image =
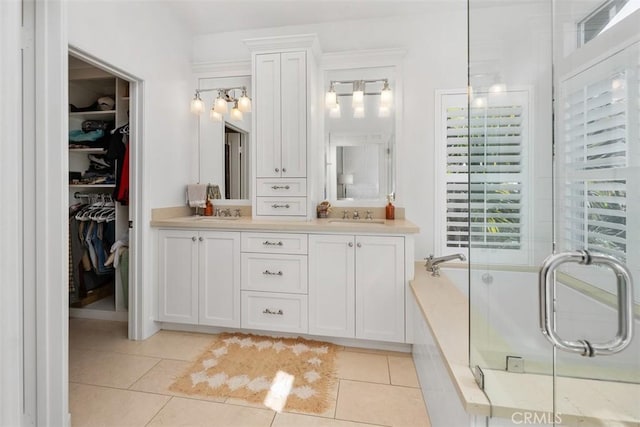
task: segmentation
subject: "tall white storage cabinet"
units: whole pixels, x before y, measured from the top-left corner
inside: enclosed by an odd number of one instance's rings
[[[405,267],[404,238],[396,236],[338,235],[322,235],[309,235],[309,331],[314,334],[332,336],[349,337],[392,342],[405,342]]]
[[[98,98],[106,96],[114,100],[113,108],[101,106],[105,109],[93,109],[89,111],[70,111],[69,116],[69,127],[70,133],[79,131],[84,121],[101,121],[110,123],[112,128],[118,128],[128,123],[129,99],[129,82],[70,55],[69,60],[69,103],[77,107],[87,107],[96,102]],[[76,289],[70,295],[70,315],[77,317],[96,317],[114,320],[126,320],[128,295],[122,284],[121,272],[116,268],[111,283],[94,288],[85,293]],[[103,182],[88,182],[83,179],[77,180],[78,172],[84,175],[90,166],[89,155],[99,157],[107,153],[105,147],[76,148],[83,144],[70,140],[68,160],[70,174],[69,181],[69,207],[79,202],[90,203],[111,203],[116,185],[113,181]],[[129,211],[128,206],[115,202],[115,240],[120,239],[128,230]],[[79,269],[74,259],[70,269]],[[108,253],[111,248],[104,248]],[[106,137],[109,138],[109,130]]]
[[[158,258],[159,272],[159,302],[158,319],[167,322],[229,327],[240,327],[240,232],[226,232],[164,229],[159,231],[159,254]]]
[[[314,137],[311,107],[315,101],[316,57],[318,53],[317,40],[314,35],[244,40],[252,52],[254,102],[253,121],[253,135],[255,184],[254,189],[254,217],[281,217],[305,219],[309,213],[309,182],[307,174],[308,153]]]

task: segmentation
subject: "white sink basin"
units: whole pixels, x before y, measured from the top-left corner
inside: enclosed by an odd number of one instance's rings
[[[382,219],[369,219],[371,220],[363,219],[356,220],[354,219],[330,219],[327,223],[334,225],[385,225],[386,220]]]
[[[229,221],[238,220],[241,218],[239,217],[224,217],[204,216],[196,216],[198,217],[194,217],[194,221],[216,222],[224,222]]]

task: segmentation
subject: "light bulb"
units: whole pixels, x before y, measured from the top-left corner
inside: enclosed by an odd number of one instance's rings
[[[243,114],[239,108],[238,103],[238,101],[236,101],[233,108],[232,109],[230,115],[232,119],[237,120],[242,120],[243,118]]]
[[[360,80],[361,81],[355,81],[353,84],[352,107],[355,109],[364,108],[364,82]],[[355,118],[355,113],[354,116]]]
[[[354,113],[353,117],[356,118],[364,118],[365,114],[364,110],[364,106],[360,106],[362,107],[355,107],[354,109]]]
[[[329,110],[329,114],[330,118],[340,118],[341,115],[340,106],[337,102],[334,107]]]
[[[327,108],[331,110],[335,108],[337,104],[337,95],[333,86],[332,84],[329,90],[325,95],[325,104]]]
[[[237,103],[239,110],[243,113],[247,113],[251,112],[251,101],[249,97],[247,95],[246,90],[243,89],[243,90],[242,94]]]
[[[221,122],[223,118],[223,116],[215,111],[214,108],[211,108],[210,113],[210,119],[216,122]]]
[[[392,92],[389,86],[387,81],[385,81],[383,87],[381,91],[380,102],[380,107],[383,108],[383,107],[388,109],[391,108],[392,104]]]
[[[192,113],[197,114],[201,114],[204,110],[205,106],[198,92],[196,92],[195,98],[191,100],[191,103],[190,108]]]
[[[215,101],[214,104],[214,110],[219,114],[225,114],[228,112],[228,108],[226,99],[223,97],[221,92],[218,92],[218,96]]]
[[[384,118],[390,117],[390,108],[380,105],[379,109],[378,114],[379,117]]]

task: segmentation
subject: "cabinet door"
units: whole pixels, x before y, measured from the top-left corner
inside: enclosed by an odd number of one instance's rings
[[[199,238],[199,323],[205,325],[232,327],[240,327],[240,232],[206,232],[202,231]]]
[[[310,235],[308,260],[309,266],[309,333],[314,334],[338,337],[355,337],[355,283],[354,260],[354,237],[349,235]]]
[[[198,254],[197,232],[188,230],[159,230],[159,303],[158,318],[162,321],[198,324]]]
[[[290,52],[281,54],[281,95],[282,133],[281,137],[282,143],[281,152],[282,176],[290,178],[306,176],[307,117],[306,72],[306,52]]]
[[[405,326],[404,305],[405,301],[404,292],[404,237],[399,237],[356,236],[356,337],[360,338],[385,341],[403,342]]]
[[[256,147],[257,151],[256,162],[256,169],[257,177],[271,178],[281,176],[281,91],[280,53],[274,54],[262,54],[256,55],[255,65],[256,69],[255,82],[255,93],[256,105],[255,109],[256,119]]]

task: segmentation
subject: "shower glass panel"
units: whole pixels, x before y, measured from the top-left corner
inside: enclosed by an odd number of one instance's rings
[[[640,421],[640,278],[640,59],[640,1],[564,0],[536,0],[521,2],[469,0],[469,94],[466,105],[456,111],[458,118],[464,118],[467,141],[447,145],[448,154],[458,151],[458,165],[464,168],[464,179],[447,186],[448,201],[457,200],[464,208],[465,223],[457,244],[469,254],[470,368],[482,373],[485,390],[493,407],[489,425],[534,425],[637,426]],[[631,318],[636,337],[618,354],[589,356],[591,348],[612,340],[619,331],[619,285],[613,270],[601,264],[583,265],[573,261],[560,266],[553,275],[551,312],[556,334],[564,340],[585,343],[586,356],[554,346],[541,331],[538,271],[549,255],[582,250],[624,264],[635,281]],[[605,23],[599,22],[599,34],[593,34],[593,25],[585,25],[590,16],[603,16],[603,8],[609,10]]]

